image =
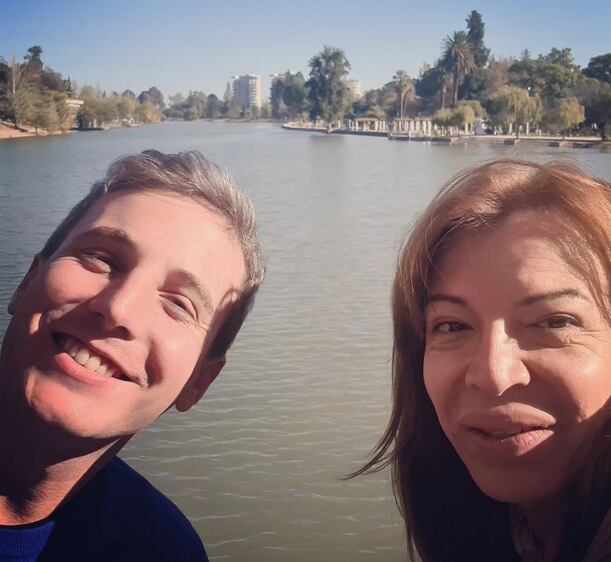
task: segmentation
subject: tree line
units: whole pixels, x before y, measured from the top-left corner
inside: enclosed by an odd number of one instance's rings
[[[576,65],[570,48],[552,48],[550,52],[534,58],[525,49],[518,58],[494,58],[484,43],[485,27],[481,14],[474,10],[466,17],[466,29],[453,32],[444,38],[439,59],[432,65],[425,64],[416,79],[399,69],[383,87],[367,91],[362,97],[354,100],[346,83],[351,64],[342,49],[326,47],[309,61],[309,77],[288,72],[276,78],[271,86],[271,116],[278,118],[308,117],[329,124],[348,118],[368,117],[392,122],[405,117],[427,116],[442,128],[471,126],[477,119],[485,120],[490,128],[507,133],[538,129],[564,134],[573,130],[585,133],[595,132],[606,138],[611,120],[611,52],[591,58],[586,68],[581,69]]]
[[[9,63],[0,56],[0,118],[12,122],[16,127],[27,126],[52,132],[68,130],[76,125],[84,129],[98,127],[108,122],[117,121],[127,125],[139,123],[160,122],[165,105],[162,93],[154,86],[137,96],[129,89],[121,93],[113,92],[109,95],[98,88],[86,85],[80,88],[69,78],[65,78],[59,73],[44,65],[42,58],[43,50],[38,44],[29,48],[20,63],[14,59]],[[82,100],[82,105],[69,105],[72,99]]]
[[[198,119],[272,117],[276,119],[309,119],[323,122],[327,127],[346,118],[373,118],[392,122],[408,117],[428,117],[442,129],[469,128],[479,119],[495,131],[508,133],[541,129],[554,133],[580,132],[600,134],[603,139],[608,135],[611,122],[611,52],[593,57],[584,69],[576,65],[570,48],[552,48],[549,53],[532,57],[527,49],[518,57],[495,58],[485,44],[485,27],[481,14],[473,9],[466,19],[466,28],[447,35],[443,41],[440,56],[433,65],[424,64],[417,77],[411,77],[403,70],[397,70],[387,83],[358,97],[353,96],[346,80],[351,67],[343,50],[327,46],[309,60],[309,75],[287,71],[272,79],[269,103],[256,110],[247,110],[236,103],[229,83],[223,98],[200,91],[190,91],[186,97],[180,93],[170,96],[168,107],[159,88],[152,87],[136,96],[131,90],[107,93],[91,86],[76,87],[75,83],[43,65],[41,46],[31,46],[21,62],[8,62],[0,57],[0,118],[12,121],[17,125],[26,125],[49,130],[64,130],[74,125],[74,111],[69,110],[69,99],[76,98],[83,100],[76,117],[79,128],[89,128],[113,121],[129,124],[156,122],[164,118],[192,120]]]

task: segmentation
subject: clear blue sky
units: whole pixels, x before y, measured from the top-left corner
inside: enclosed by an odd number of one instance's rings
[[[325,45],[343,48],[352,66],[351,77],[361,80],[365,89],[379,87],[390,80],[395,70],[402,69],[416,77],[422,62],[433,63],[439,55],[443,38],[454,30],[465,29],[465,17],[473,8],[481,12],[486,28],[485,42],[495,56],[518,55],[527,47],[533,56],[547,52],[553,47],[571,47],[577,63],[584,67],[591,57],[611,51],[609,32],[611,5],[610,0],[508,0],[504,1],[422,0],[362,1],[304,0],[165,0],[0,0],[0,56],[21,58],[31,45],[42,45],[44,64],[82,84],[98,85],[108,91],[130,89],[137,93],[155,84],[166,96],[179,92],[186,94],[190,89],[223,95],[229,76],[251,72],[262,76],[263,96],[268,96],[269,74],[287,70],[307,72],[307,61]]]

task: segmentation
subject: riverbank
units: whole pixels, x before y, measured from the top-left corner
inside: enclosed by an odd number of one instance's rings
[[[50,132],[43,130],[36,131],[34,128],[28,127],[20,127],[16,128],[12,123],[5,121],[0,121],[0,140],[4,140],[13,139],[34,137],[65,134],[65,132],[60,131],[54,132]]]
[[[343,128],[329,129],[322,127],[308,126],[302,123],[285,123],[281,126],[287,130],[328,134],[336,134],[362,136],[371,136],[380,137],[395,141],[404,141],[417,142],[428,141],[443,144],[448,144],[478,142],[512,145],[524,142],[532,142],[553,147],[586,148],[592,146],[600,146],[611,147],[611,142],[602,140],[597,136],[567,137],[548,135],[522,135],[518,138],[514,135],[483,135],[463,134],[459,136],[408,134],[407,133],[389,134],[388,131],[358,130]]]

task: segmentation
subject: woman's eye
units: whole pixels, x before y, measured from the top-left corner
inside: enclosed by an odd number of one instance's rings
[[[560,329],[565,328],[576,325],[577,321],[573,317],[566,315],[558,315],[546,319],[538,323],[538,326],[549,329]]]
[[[453,322],[450,321],[446,322],[442,322],[437,324],[433,327],[433,331],[441,333],[449,333],[462,331],[466,329],[465,325],[458,322]]]

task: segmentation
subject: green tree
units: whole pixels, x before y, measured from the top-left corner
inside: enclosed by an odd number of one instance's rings
[[[457,125],[457,120],[455,112],[452,110],[447,108],[443,108],[438,111],[434,114],[432,119],[432,123],[442,128],[442,132],[445,134],[450,134],[450,128]]]
[[[574,63],[574,58],[571,51],[571,48],[566,48],[560,49],[553,47],[547,55],[540,55],[538,60],[551,64],[559,65],[572,70],[576,70],[579,68]]]
[[[54,101],[49,91],[43,91],[37,95],[36,103],[30,124],[35,127],[35,130],[38,135],[40,128],[48,131],[56,131],[59,127],[59,118]]]
[[[611,88],[607,87],[600,90],[591,100],[589,106],[587,106],[585,114],[586,118],[590,123],[595,124],[600,132],[601,138],[603,140],[607,140],[609,131],[611,128]]]
[[[467,38],[472,50],[475,65],[479,68],[485,67],[488,61],[490,50],[485,47],[484,40],[485,27],[480,13],[475,10],[473,10],[469,15],[466,20],[468,32],[467,33]]]
[[[305,80],[301,72],[294,73],[288,72],[284,75],[282,94],[282,100],[288,114],[289,118],[293,119],[304,114],[307,109],[308,103],[308,91]]]
[[[404,116],[406,103],[410,98],[414,96],[414,86],[411,79],[406,72],[402,70],[398,70],[393,76],[393,83],[396,89],[398,97],[398,103],[397,114],[401,120]]]
[[[608,53],[591,58],[586,68],[582,71],[585,76],[610,84],[611,84],[611,53]]]
[[[182,93],[179,92],[175,94],[170,96],[169,96],[168,100],[169,99],[171,106],[180,106],[185,100],[185,99]]]
[[[350,101],[349,91],[345,85],[344,80],[351,67],[343,51],[339,49],[325,46],[323,50],[309,61],[310,70],[309,79],[306,84],[309,90],[308,96],[310,103],[310,115],[312,119],[321,119],[328,127],[334,121],[342,119]]]
[[[223,106],[223,102],[214,94],[210,94],[207,98],[207,117],[212,119],[216,119],[220,117],[222,112]]]
[[[592,78],[583,77],[578,83],[576,87],[576,96],[581,104],[585,106],[585,118],[586,124],[597,129],[601,136],[602,140],[606,140],[611,126],[611,85]]]
[[[582,76],[575,69],[566,65],[549,61],[558,60],[557,56],[547,56],[534,60],[530,59],[515,62],[509,69],[510,79],[510,84],[528,90],[532,94],[538,94],[547,104],[551,105],[555,99],[569,97],[572,93],[575,86],[577,77]]]
[[[158,113],[165,108],[165,104],[163,95],[159,89],[154,86],[143,92],[138,96],[138,99],[142,105],[146,101],[150,101],[155,108],[159,110]]]
[[[541,118],[542,105],[539,97],[535,95],[530,97],[528,91],[514,86],[505,86],[489,98],[487,105],[488,114],[493,125],[499,125],[506,129],[510,129],[514,124],[516,136],[519,137],[519,126],[532,122],[538,122]]]
[[[583,122],[585,118],[584,106],[580,104],[576,97],[562,99],[556,100],[554,104],[544,113],[544,125],[553,132],[561,131],[564,140],[567,132],[574,126]]]
[[[32,124],[35,118],[36,107],[38,102],[36,92],[30,87],[20,87],[12,96],[12,104],[15,126],[23,125]]]
[[[457,31],[451,36],[446,37],[443,44],[444,47],[440,63],[440,67],[452,75],[452,107],[455,107],[458,101],[459,90],[466,76],[472,73],[476,67],[472,49],[466,33],[462,31]]]
[[[445,104],[447,91],[447,82],[448,78],[447,73],[439,64],[432,67],[425,66],[420,73],[420,77],[414,81],[415,90],[415,94],[423,100],[426,105],[430,106],[431,110],[437,107],[445,108]],[[439,99],[439,104],[436,103]]]
[[[279,119],[286,117],[288,112],[283,100],[284,86],[284,80],[287,73],[283,75],[275,76],[272,80],[270,91],[270,97],[271,113],[274,118]]]

